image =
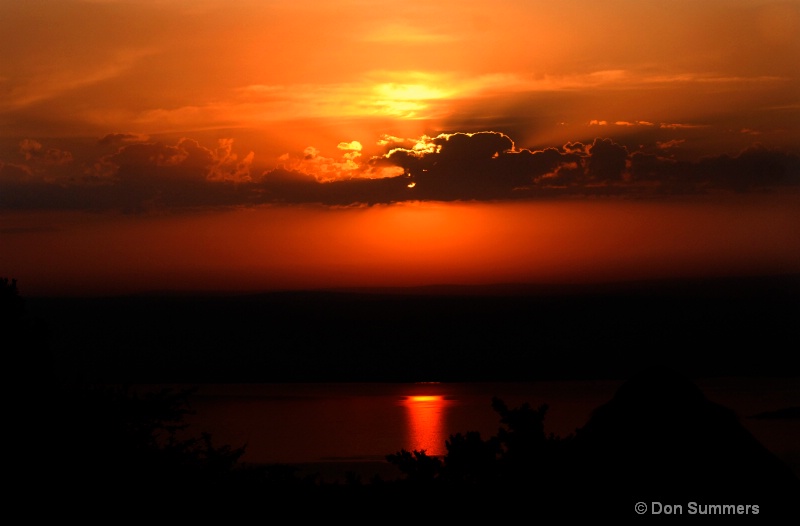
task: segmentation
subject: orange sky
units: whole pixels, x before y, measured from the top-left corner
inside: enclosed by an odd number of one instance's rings
[[[209,277],[234,268],[224,286],[232,288],[353,284],[618,279],[671,274],[662,261],[674,258],[682,274],[703,267],[702,273],[797,271],[797,206],[788,206],[800,185],[800,1],[725,0],[662,3],[625,0],[535,3],[526,0],[409,2],[277,0],[39,0],[35,2],[0,2],[0,272],[39,292],[64,288],[56,282],[77,276],[96,292],[154,287],[205,288]],[[731,203],[753,194],[757,203],[731,214]],[[602,221],[587,220],[594,205]]]
[[[367,208],[269,207],[146,217],[103,214],[99,217],[75,212],[4,214],[0,268],[20,280],[26,294],[99,294],[175,290],[256,290],[510,283],[586,283],[663,278],[800,273],[800,195],[777,198],[770,196],[733,196],[711,202],[706,198],[673,202],[567,202],[463,204],[425,203],[382,205]]]

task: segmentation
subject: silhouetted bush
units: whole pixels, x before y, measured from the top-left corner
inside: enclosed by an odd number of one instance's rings
[[[445,443],[447,452],[441,460],[427,455],[424,451],[400,451],[386,457],[389,462],[397,466],[410,483],[431,482],[435,481],[460,486],[491,486],[522,483],[532,485],[538,480],[551,482],[554,475],[553,470],[561,466],[559,459],[563,458],[564,445],[571,437],[563,439],[552,434],[546,436],[543,421],[547,408],[546,404],[534,410],[527,403],[517,408],[508,408],[502,400],[494,398],[491,406],[499,414],[501,426],[496,435],[482,440],[480,433],[473,431],[451,435]]]
[[[57,483],[73,491],[80,489],[87,492],[114,493],[120,497],[139,495],[156,495],[165,491],[176,492],[208,488],[225,484],[231,475],[245,447],[215,446],[207,432],[194,437],[189,433],[184,418],[191,412],[188,403],[189,392],[166,389],[141,395],[123,387],[92,386],[64,387],[51,404],[52,414],[48,448],[51,459],[50,472]]]
[[[409,481],[416,483],[430,483],[439,478],[442,472],[442,463],[440,459],[428,455],[424,449],[420,451],[416,450],[412,452],[403,449],[398,452],[387,456],[387,461],[397,466],[402,473],[406,476]]]

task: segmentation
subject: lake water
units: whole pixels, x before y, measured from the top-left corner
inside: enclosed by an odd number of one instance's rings
[[[594,408],[611,399],[621,381],[556,381],[525,383],[433,383],[399,384],[383,383],[255,384],[201,385],[191,399],[194,414],[190,419],[193,431],[210,431],[216,444],[248,445],[242,461],[250,463],[290,463],[383,461],[386,455],[401,450],[426,450],[429,455],[446,454],[445,441],[450,434],[476,430],[485,438],[498,432],[499,418],[491,407],[492,396],[499,396],[510,408],[528,402],[535,407],[545,403],[549,406],[545,421],[545,432],[566,436],[585,423]],[[753,435],[800,474],[800,419],[753,419],[748,416],[800,404],[800,383],[797,378],[718,378],[695,381],[709,399],[733,409]]]

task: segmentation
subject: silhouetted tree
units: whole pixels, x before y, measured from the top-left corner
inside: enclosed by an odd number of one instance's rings
[[[7,323],[11,324],[18,323],[24,314],[24,301],[19,294],[16,279],[0,278],[0,321],[1,327]]]
[[[553,435],[545,436],[543,421],[547,408],[546,404],[535,410],[527,403],[517,408],[508,408],[502,400],[494,398],[492,402],[493,409],[500,415],[501,426],[497,435],[484,440],[477,431],[451,435],[445,444],[447,452],[441,461],[420,451],[409,452],[404,450],[386,457],[388,461],[398,466],[409,482],[431,481],[435,480],[458,485],[476,485],[485,486],[509,483],[531,482],[536,479],[548,481],[552,479],[552,471],[558,463],[554,456],[561,458],[562,447],[557,447],[567,441]]]
[[[65,387],[52,404],[53,413],[49,449],[52,460],[52,476],[60,485],[89,492],[112,493],[121,498],[210,489],[222,486],[233,475],[233,471],[245,447],[215,446],[210,435],[203,432],[199,437],[189,434],[185,417],[191,412],[188,403],[189,391],[164,390],[140,395],[126,388],[91,386],[87,387]]]
[[[47,376],[52,369],[49,348],[49,327],[43,320],[30,316],[26,311],[25,302],[19,291],[16,279],[0,278],[0,347],[3,351],[4,369],[8,375],[8,380],[21,383],[37,382]]]
[[[442,470],[442,464],[440,459],[427,455],[425,450],[410,452],[402,448],[399,452],[392,454],[386,456],[387,461],[397,466],[410,482],[419,483],[430,483],[439,477]]]
[[[465,434],[459,433],[450,436],[446,443],[447,454],[444,459],[445,473],[448,480],[472,484],[492,483],[498,476],[497,464],[498,458],[501,453],[501,444],[497,437],[492,437],[487,440],[483,440],[478,432],[472,431]]]

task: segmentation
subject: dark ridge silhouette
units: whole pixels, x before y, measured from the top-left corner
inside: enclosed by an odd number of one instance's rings
[[[507,293],[511,287],[463,289],[463,293],[421,291],[396,293],[337,292],[333,291],[278,292],[252,295],[146,296],[99,298],[28,298],[28,309],[51,324],[53,350],[58,368],[64,376],[119,383],[164,382],[262,382],[371,381],[523,381],[546,379],[626,378],[650,365],[666,362],[690,377],[753,375],[797,375],[799,370],[785,359],[800,338],[800,276],[785,276],[747,279],[687,280],[607,286],[578,286],[558,288],[519,286],[520,293]],[[732,353],[733,348],[758,349],[758,352]]]
[[[740,423],[732,411],[708,400],[694,384],[667,367],[652,367],[633,377],[621,386],[611,401],[596,409],[587,424],[576,433],[574,444],[576,457],[586,474],[583,490],[590,491],[594,487],[603,492],[627,496],[631,506],[638,501],[685,505],[691,501],[706,504],[759,504],[761,516],[779,517],[797,512],[796,505],[800,496],[800,482],[787,466],[760,444]]]

